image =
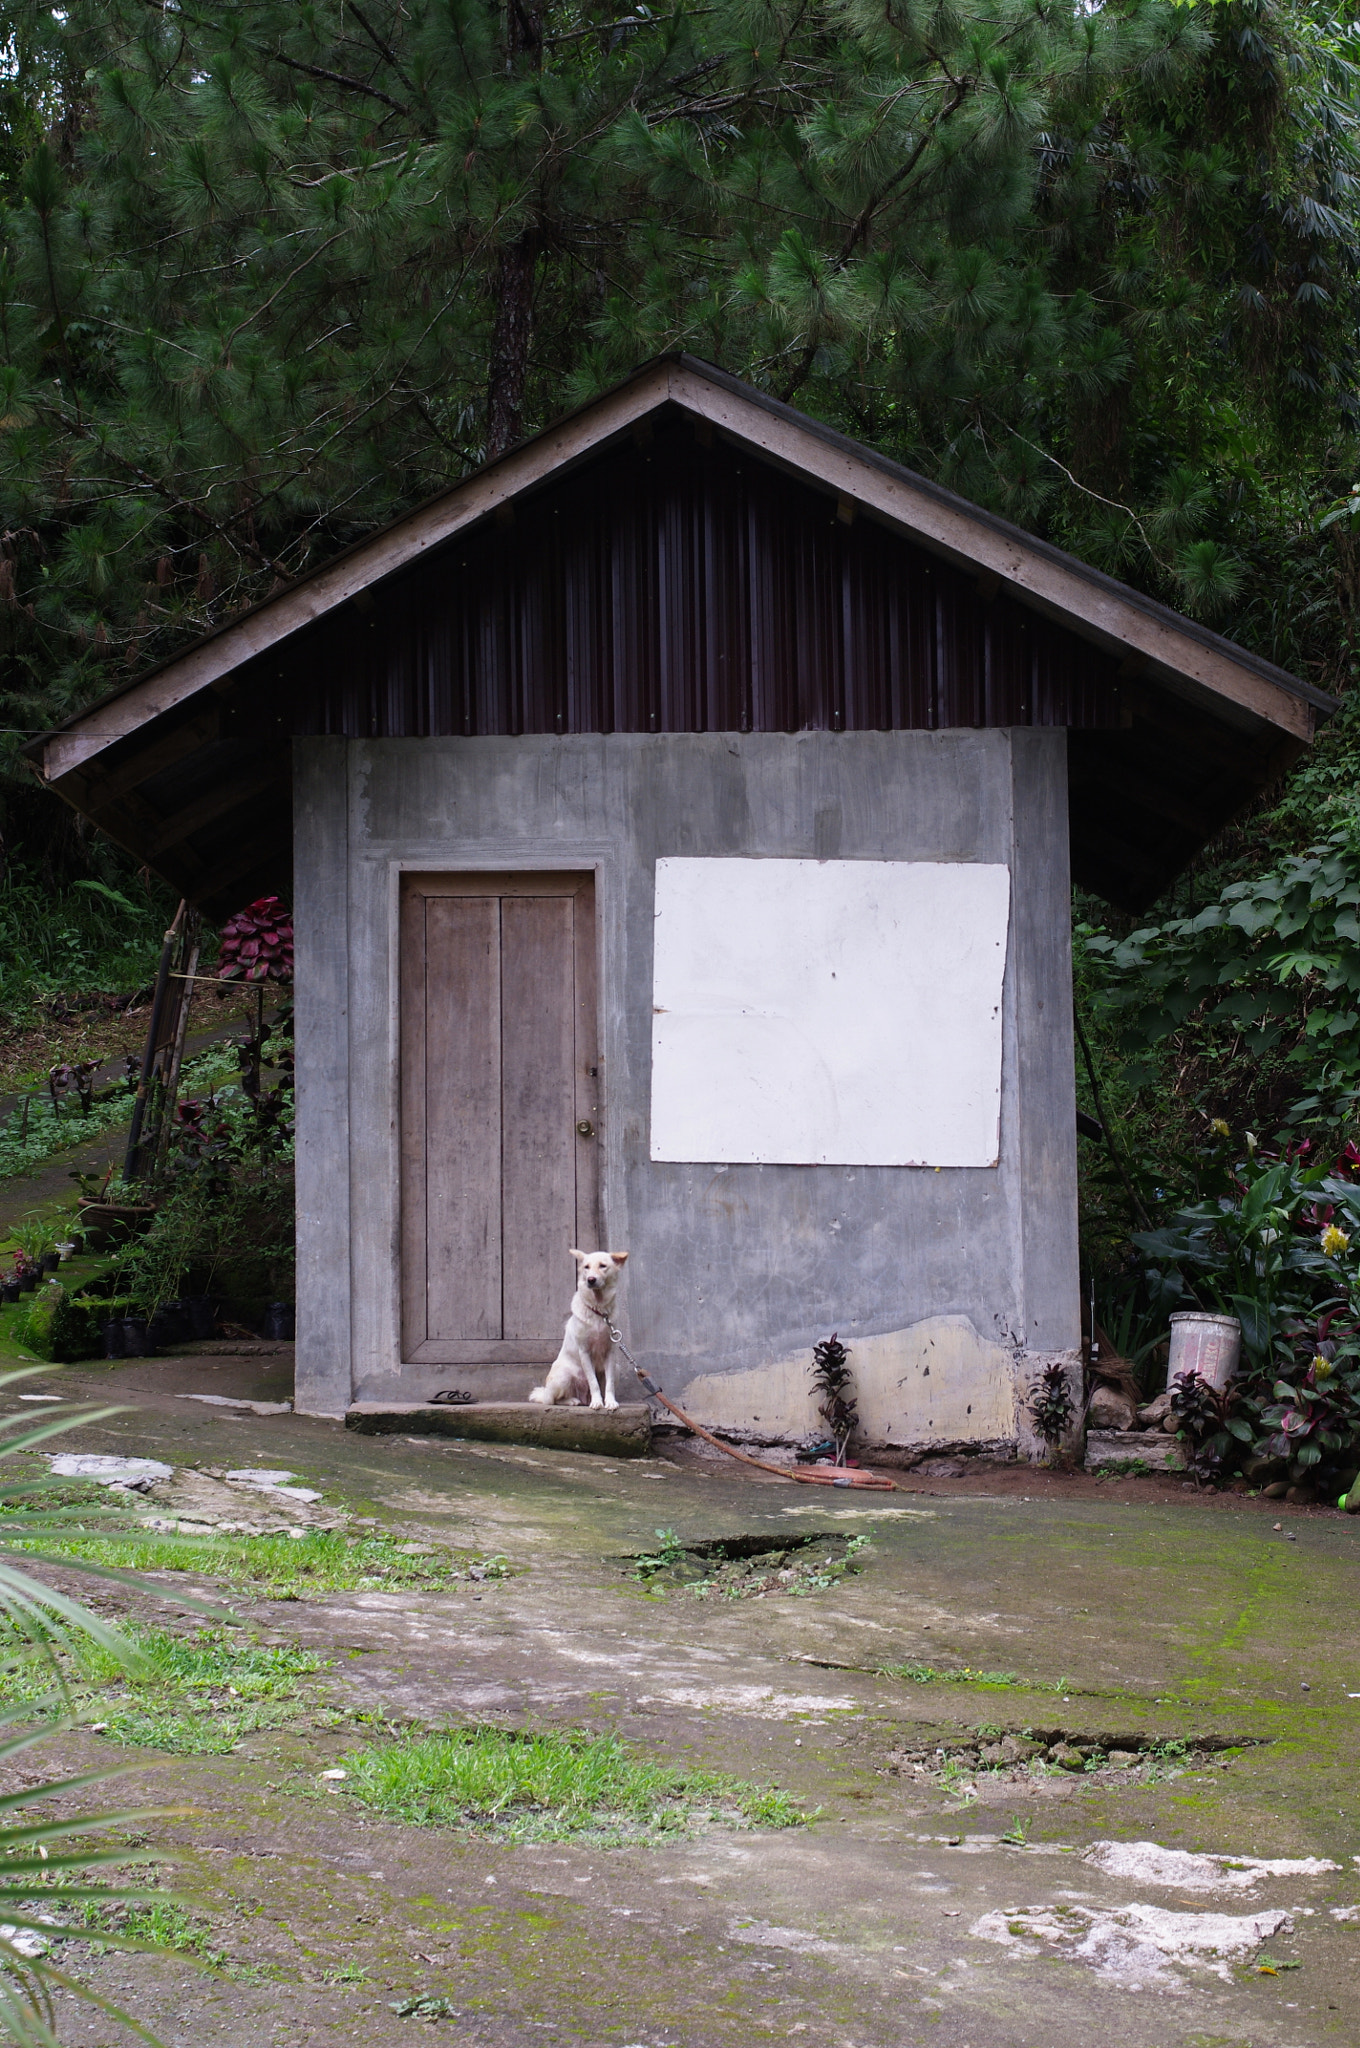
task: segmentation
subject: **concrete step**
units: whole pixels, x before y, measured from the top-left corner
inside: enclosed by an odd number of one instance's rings
[[[1086,1439],[1085,1468],[1089,1471],[1138,1460],[1153,1470],[1182,1471],[1186,1469],[1185,1447],[1175,1438],[1161,1431],[1134,1431],[1122,1432],[1089,1430]]]
[[[652,1414],[646,1403],[622,1404],[613,1410],[563,1406],[547,1407],[530,1402],[402,1403],[360,1401],[350,1406],[345,1417],[346,1428],[365,1434],[443,1435],[468,1440],[521,1444],[623,1457],[645,1456],[651,1454]]]

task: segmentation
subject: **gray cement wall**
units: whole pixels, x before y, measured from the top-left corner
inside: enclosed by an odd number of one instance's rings
[[[448,1381],[450,1368],[402,1366],[398,1349],[396,905],[402,870],[594,869],[596,877],[605,1094],[600,1136],[606,1243],[630,1251],[622,1326],[638,1359],[701,1419],[774,1437],[813,1426],[805,1373],[812,1343],[835,1328],[853,1348],[868,1438],[894,1446],[1024,1438],[1016,1394],[1041,1356],[1076,1355],[1079,1333],[1064,732],[1020,730],[862,734],[610,736],[295,742],[299,1240],[298,1405],[307,1413],[340,1414],[352,1398],[420,1400]],[[1005,981],[1000,1161],[994,1169],[664,1165],[648,1157],[654,862],[662,854],[1005,862],[1012,871],[1012,913]],[[485,1379],[487,1398],[522,1397],[533,1370],[498,1368]],[[564,1313],[572,1273],[564,1255]]]

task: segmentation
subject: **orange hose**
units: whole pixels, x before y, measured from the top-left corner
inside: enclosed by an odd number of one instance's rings
[[[851,1487],[898,1491],[895,1482],[883,1475],[860,1470],[848,1471],[844,1468],[787,1467],[753,1457],[731,1446],[692,1420],[658,1388],[635,1362],[634,1369],[646,1390],[695,1434],[737,1461],[786,1480],[845,1488]]]

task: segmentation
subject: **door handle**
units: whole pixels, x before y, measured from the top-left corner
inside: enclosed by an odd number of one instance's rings
[[[595,1134],[595,1128],[592,1122],[586,1118],[578,1121],[575,1128],[578,1135],[583,1138],[592,1138]]]

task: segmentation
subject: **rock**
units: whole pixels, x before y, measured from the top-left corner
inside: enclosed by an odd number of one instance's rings
[[[1162,1423],[1169,1411],[1171,1398],[1169,1391],[1164,1391],[1138,1410],[1138,1419],[1146,1427],[1155,1427]]]
[[[1107,1761],[1110,1766],[1123,1769],[1131,1768],[1140,1762],[1140,1752],[1121,1749],[1113,1749],[1108,1752]]]
[[[1087,1412],[1088,1425],[1094,1429],[1123,1431],[1135,1429],[1138,1419],[1138,1412],[1132,1400],[1119,1389],[1103,1384],[1097,1386],[1091,1398]]]
[[[1252,1456],[1243,1463],[1243,1475],[1251,1485],[1261,1486],[1285,1477],[1288,1465],[1284,1459],[1267,1456]]]
[[[1140,1462],[1150,1470],[1184,1469],[1183,1446],[1158,1431],[1104,1431],[1088,1430],[1085,1462],[1087,1470],[1097,1470],[1105,1466],[1126,1467],[1132,1462]]]
[[[1180,1419],[1174,1412],[1168,1411],[1163,1417],[1160,1427],[1163,1432],[1174,1435],[1178,1433],[1181,1427]]]
[[[1063,1770],[1071,1772],[1079,1772],[1084,1769],[1086,1760],[1081,1750],[1066,1742],[1060,1742],[1053,1745],[1047,1752],[1047,1761]]]
[[[286,1399],[279,1402],[260,1401],[214,1394],[190,1393],[177,1393],[175,1398],[261,1415],[271,1415],[293,1412],[293,1401]]]
[[[1316,1499],[1316,1494],[1311,1486],[1304,1484],[1290,1485],[1285,1491],[1284,1498],[1288,1504],[1299,1505],[1312,1505]]]
[[[173,1467],[157,1460],[97,1454],[62,1453],[48,1456],[53,1474],[59,1477],[91,1480],[103,1485],[118,1486],[144,1491],[159,1480],[169,1480],[173,1475]]]
[[[1003,1737],[999,1745],[1002,1761],[1007,1764],[1026,1762],[1042,1752],[1042,1744],[1025,1737],[1010,1734]]]
[[[281,1496],[303,1503],[311,1503],[322,1499],[321,1493],[316,1490],[288,1484],[295,1476],[291,1471],[260,1468],[241,1468],[226,1471],[222,1476],[229,1482],[273,1496]]]
[[[1289,1487],[1286,1481],[1280,1480],[1265,1486],[1262,1490],[1263,1497],[1270,1499],[1285,1499],[1289,1491]]]
[[[979,1763],[986,1768],[998,1768],[1002,1766],[1008,1761],[1003,1754],[1002,1743],[994,1742],[983,1745],[979,1754]]]

